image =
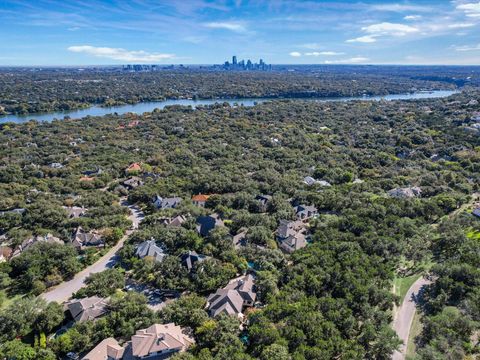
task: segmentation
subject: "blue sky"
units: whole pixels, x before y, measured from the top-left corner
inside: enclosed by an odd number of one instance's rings
[[[131,1],[67,0],[0,0],[0,65],[79,65],[145,63],[172,64],[202,64],[221,63],[235,54],[240,58],[263,59],[268,63],[283,64],[470,64],[480,65],[480,1],[474,0],[375,1],[369,0],[352,1],[276,0],[135,0]]]

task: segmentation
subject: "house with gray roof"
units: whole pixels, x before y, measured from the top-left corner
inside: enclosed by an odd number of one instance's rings
[[[112,338],[106,338],[98,344],[88,353],[81,360],[122,360],[125,352],[125,348],[120,345],[116,339]]]
[[[89,320],[94,320],[106,314],[108,310],[108,303],[107,299],[102,298],[95,296],[81,299],[77,299],[71,300],[65,304],[66,309],[68,310],[75,322],[81,322]]]
[[[288,253],[291,253],[295,251],[305,247],[307,244],[307,236],[308,232],[304,222],[299,220],[295,221],[287,220],[281,220],[276,232],[277,240],[281,249],[282,249]]]
[[[138,187],[143,185],[144,184],[141,178],[134,176],[133,176],[122,182],[123,186],[129,190],[132,190],[137,188]]]
[[[94,168],[96,169],[90,170],[86,170],[81,173],[86,176],[91,176],[100,175],[104,172],[103,171],[101,168],[97,167]]]
[[[198,254],[197,252],[193,251],[188,251],[180,256],[180,258],[182,265],[186,267],[189,272],[194,268],[195,264],[200,263],[208,259],[209,257],[205,255]]]
[[[328,181],[324,180],[317,180],[310,176],[306,176],[303,180],[304,183],[309,186],[318,185],[319,185],[323,187],[328,187],[332,186]]]
[[[19,245],[15,249],[12,255],[11,254],[11,258],[13,258],[19,255],[23,252],[37,243],[43,242],[50,243],[55,243],[63,245],[64,243],[63,241],[49,233],[45,235],[40,235],[29,238],[25,240]]]
[[[249,230],[245,228],[241,228],[237,234],[233,236],[232,240],[233,240],[234,247],[237,249],[241,247],[242,246],[246,246],[247,242],[247,238],[246,238],[248,231]]]
[[[479,217],[480,219],[480,207],[477,207],[477,208],[473,210],[472,214],[475,216]]]
[[[198,217],[196,221],[197,223],[197,229],[198,233],[202,236],[207,236],[210,231],[217,227],[225,226],[224,225],[224,223],[218,214],[213,214],[211,215]]]
[[[63,209],[67,212],[68,216],[70,219],[74,218],[78,218],[84,216],[86,213],[87,209],[83,207],[73,206],[71,207],[63,206]]]
[[[215,317],[224,314],[237,317],[243,319],[243,312],[246,307],[252,307],[256,300],[256,289],[254,275],[249,274],[232,280],[223,288],[218,290],[207,298],[207,308],[210,316]]]
[[[307,205],[299,205],[294,207],[294,209],[297,219],[300,220],[305,221],[317,216],[318,215],[318,211],[316,207],[315,206]]]
[[[164,251],[161,247],[157,246],[156,242],[153,238],[150,240],[148,240],[141,243],[137,246],[136,250],[135,255],[140,258],[151,257],[157,262],[162,262],[166,255]]]
[[[181,203],[182,199],[179,197],[177,197],[163,198],[158,195],[157,195],[153,198],[152,202],[155,208],[160,210],[165,209],[171,209],[175,208]]]
[[[127,346],[130,347],[131,354],[133,359],[143,359],[147,358],[153,360],[166,359],[176,353],[185,351],[195,342],[193,338],[187,334],[186,330],[173,323],[166,324],[155,324],[145,329],[137,330],[136,334],[132,336],[131,340]]]
[[[303,181],[306,185],[311,186],[316,184],[317,182],[314,178],[310,176],[305,176],[307,177],[304,177]]]
[[[177,215],[179,216],[171,217],[167,217],[160,219],[162,223],[166,226],[171,227],[180,227],[184,223],[187,221],[187,217],[184,215]]]
[[[101,234],[94,231],[86,232],[82,227],[78,227],[73,236],[72,240],[72,244],[75,248],[79,249],[83,249],[89,247],[101,247],[105,246],[105,242]]]
[[[415,186],[415,187],[396,188],[388,191],[388,195],[391,197],[400,199],[404,199],[417,197],[421,196],[422,191],[421,188]]]
[[[195,341],[187,332],[187,330],[173,323],[166,324],[154,324],[147,328],[138,330],[123,347],[113,338],[108,338],[99,343],[98,345],[82,358],[82,360],[137,360],[141,359],[158,360],[168,359],[173,355],[177,353],[186,351]]]
[[[260,194],[255,197],[255,200],[259,203],[259,207],[260,211],[265,212],[267,209],[268,205],[271,201],[273,196]]]
[[[54,162],[50,164],[49,167],[55,169],[59,169],[64,167],[64,165],[61,165],[63,164],[56,162]]]
[[[3,216],[9,214],[14,214],[23,215],[25,213],[26,209],[22,208],[17,208],[15,209],[3,211],[0,211],[0,216]]]

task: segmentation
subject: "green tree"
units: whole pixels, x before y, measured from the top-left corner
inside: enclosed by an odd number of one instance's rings
[[[17,340],[8,341],[0,345],[0,357],[4,358],[8,360],[37,360],[37,354],[35,350],[30,346],[21,342],[20,340],[16,339]]]
[[[111,268],[113,269],[108,269],[101,272],[92,274],[88,276],[85,280],[86,287],[82,288],[78,292],[74,294],[74,297],[79,298],[94,296],[104,297],[108,297],[114,294],[117,289],[123,289],[125,286],[125,276],[124,271],[116,268]]]

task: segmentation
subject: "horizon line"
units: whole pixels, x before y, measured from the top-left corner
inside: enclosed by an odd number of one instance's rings
[[[142,63],[125,63],[123,64],[78,64],[70,65],[62,64],[40,65],[4,65],[0,64],[0,68],[37,68],[41,67],[56,68],[67,68],[90,67],[121,67],[127,65],[139,65],[164,67],[175,66],[185,66],[183,67],[192,66],[222,66],[223,64],[212,63],[210,64],[198,64],[194,63],[188,64],[181,63],[175,64]],[[442,64],[438,63],[422,64],[413,64],[391,63],[364,63],[360,64],[342,63],[332,64],[312,63],[308,64],[296,63],[288,63],[284,64],[280,63],[276,64],[271,63],[267,65],[278,66],[355,66],[427,66],[457,67],[480,67],[480,64]],[[260,70],[238,70],[241,71],[250,71],[254,72]],[[226,70],[229,71],[237,71],[235,70]]]

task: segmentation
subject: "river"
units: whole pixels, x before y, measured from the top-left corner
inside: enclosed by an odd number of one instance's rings
[[[277,99],[267,98],[241,98],[237,99],[211,99],[199,100],[185,99],[143,102],[135,104],[109,107],[93,106],[88,108],[68,111],[61,111],[46,113],[41,113],[22,115],[4,115],[0,116],[0,123],[12,122],[15,123],[22,123],[34,119],[38,121],[47,122],[57,119],[61,120],[66,116],[75,119],[83,118],[87,116],[102,116],[113,113],[122,114],[130,112],[140,114],[146,112],[150,112],[157,108],[162,109],[167,106],[176,105],[189,106],[196,107],[202,105],[209,105],[219,103],[227,102],[231,104],[237,104],[245,106],[253,106],[258,103],[275,100],[282,100],[282,98]],[[398,100],[409,100],[447,97],[458,92],[449,90],[438,90],[436,91],[411,93],[380,96],[337,97],[325,98],[311,98],[289,99],[290,100],[299,100],[325,102],[338,101],[353,101],[357,100],[372,101],[385,100],[389,101]]]

